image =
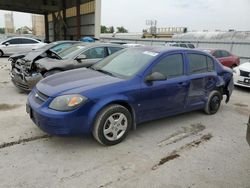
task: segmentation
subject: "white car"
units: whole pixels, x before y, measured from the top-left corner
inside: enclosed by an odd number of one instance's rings
[[[244,63],[238,66],[233,69],[234,79],[234,84],[236,85],[250,88],[250,62],[245,62],[247,63]]]
[[[8,55],[7,56],[11,55],[15,53],[26,52],[31,51],[31,50],[39,48],[45,45],[47,43],[44,43],[38,40],[32,38],[22,37],[13,37],[1,41],[0,44],[0,57],[4,55]]]

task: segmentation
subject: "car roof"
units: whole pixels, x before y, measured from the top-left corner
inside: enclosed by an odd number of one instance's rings
[[[92,47],[96,47],[101,46],[99,47],[103,46],[107,46],[116,47],[124,48],[126,47],[118,44],[105,43],[93,42],[94,43],[90,42],[92,43],[85,42],[81,42],[74,45],[78,46],[76,45],[81,46]]]
[[[204,53],[203,51],[195,49],[184,48],[178,47],[179,48],[168,46],[157,47],[155,46],[144,46],[142,47],[136,47],[136,49],[145,50],[145,51],[149,51],[157,53],[162,53],[174,51],[185,51],[196,52],[200,52]]]

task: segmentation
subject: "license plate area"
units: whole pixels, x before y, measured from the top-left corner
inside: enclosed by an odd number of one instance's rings
[[[30,116],[30,118],[33,118],[33,115],[32,110],[28,104],[26,104],[26,111]]]

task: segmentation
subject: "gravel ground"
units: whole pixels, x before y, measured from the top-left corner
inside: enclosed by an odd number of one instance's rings
[[[87,187],[116,187],[171,187],[175,188],[184,187],[201,187],[250,188],[250,148],[245,139],[247,121],[250,114],[250,89],[235,88],[229,105],[223,102],[219,112],[215,115],[209,116],[200,111],[188,113],[139,125],[136,131],[131,131],[125,141],[118,145],[110,147],[101,146],[91,136],[73,137],[51,137],[37,128],[29,118],[25,111],[25,106],[27,95],[14,87],[10,80],[9,72],[10,68],[6,58],[0,58],[0,143],[0,187],[42,187]]]

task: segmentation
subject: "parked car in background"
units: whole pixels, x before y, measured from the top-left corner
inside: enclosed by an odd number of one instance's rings
[[[203,51],[204,51],[211,54],[212,55],[219,60],[221,64],[230,68],[233,68],[239,65],[240,63],[240,58],[236,56],[225,50],[217,49],[203,49]]]
[[[122,141],[126,136],[131,127],[143,122],[157,119],[189,111],[202,109],[208,114],[214,114],[218,111],[223,95],[227,95],[227,101],[229,100],[233,87],[232,70],[223,66],[214,58],[208,54],[200,51],[161,47],[139,47],[122,50],[104,59],[88,69],[84,68],[65,72],[53,75],[40,81],[28,96],[27,107],[27,111],[35,124],[40,128],[46,132],[53,135],[66,135],[88,133],[92,133],[97,141],[105,145],[113,145]]]
[[[194,44],[190,43],[186,43],[180,42],[179,43],[175,42],[168,42],[164,45],[166,46],[175,47],[188,48],[192,49],[195,48]]]
[[[45,45],[47,43],[44,43],[38,40],[32,38],[24,37],[13,37],[4,40],[0,42],[0,57],[5,55],[8,56],[13,54],[16,53],[31,51],[32,49],[36,49],[41,47]]]
[[[28,52],[24,52],[16,53],[10,56],[8,60],[10,61],[13,68],[18,59],[17,67],[18,66],[24,65],[27,62],[33,62],[37,60],[42,58],[47,57],[53,56],[53,52],[58,53],[63,50],[67,48],[68,48],[74,44],[80,43],[80,41],[56,41],[58,42],[53,42],[49,44],[47,44],[41,47],[34,50]]]
[[[234,80],[234,84],[238,86],[241,86],[250,88],[250,62],[245,62],[247,63],[244,63],[234,68],[233,67]]]
[[[37,82],[43,78],[59,72],[83,67],[87,67],[91,66],[98,61],[124,48],[123,46],[119,45],[104,43],[80,43],[72,46],[58,53],[51,51],[52,55],[45,57],[34,62],[32,61],[27,61],[18,67],[17,65],[12,69],[11,74],[12,81],[15,86],[23,90],[29,91],[35,86]]]
[[[139,47],[145,46],[141,44],[130,43],[126,43],[128,44],[124,44],[122,45],[128,48]]]

